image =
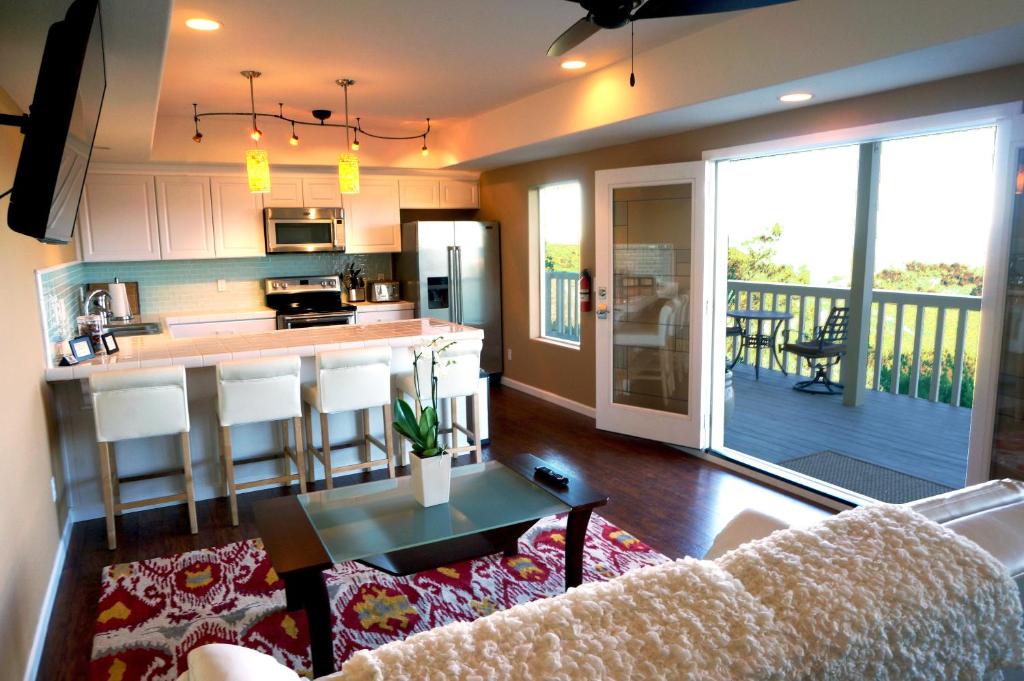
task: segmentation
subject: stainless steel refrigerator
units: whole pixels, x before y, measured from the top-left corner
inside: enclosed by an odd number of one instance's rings
[[[402,224],[402,252],[395,257],[395,277],[401,282],[403,298],[415,302],[417,317],[431,317],[460,323],[483,329],[484,335],[481,367],[489,374],[501,373],[503,368],[501,310],[500,226],[495,222],[443,221],[419,221]]]

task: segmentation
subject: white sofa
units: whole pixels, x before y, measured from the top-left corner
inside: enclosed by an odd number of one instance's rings
[[[1024,595],[1024,483],[1004,479],[907,504],[911,509],[974,542],[1005,567]],[[189,656],[189,670],[178,681],[296,681],[299,677],[270,657],[254,651],[230,645],[214,644],[195,649]],[[780,519],[762,511],[750,509],[740,513],[720,532],[704,558],[717,562],[689,561],[685,567],[712,570],[720,563],[741,554],[751,542],[788,527]],[[451,631],[451,638],[472,637],[482,632],[494,634],[485,618],[474,623],[450,625],[427,633]],[[567,594],[536,604],[516,607],[550,608],[573,599]],[[344,681],[352,677],[340,672],[320,680]],[[396,643],[384,656],[392,655],[411,642]],[[1023,671],[1009,672],[1008,679],[1024,679]],[[558,639],[563,647],[570,638],[563,631]],[[367,675],[363,672],[358,678],[382,678],[379,673]],[[614,679],[620,676],[604,673],[596,675]],[[422,678],[447,678],[442,676],[424,674]],[[733,678],[727,672],[714,678]],[[406,673],[393,678],[414,678]],[[860,678],[856,676],[833,676],[832,678]],[[571,614],[579,611],[566,607],[565,611]],[[431,645],[436,646],[439,639],[436,635]],[[595,678],[577,674],[574,678]],[[703,616],[714,608],[702,610]],[[665,678],[679,678],[667,673]],[[646,569],[659,571],[660,566]],[[570,678],[559,673],[558,678]],[[944,547],[949,539],[942,539]],[[741,549],[727,556],[734,549]]]

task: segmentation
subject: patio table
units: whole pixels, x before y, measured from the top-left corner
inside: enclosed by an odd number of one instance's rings
[[[727,311],[727,316],[741,322],[743,331],[736,344],[734,356],[729,366],[731,370],[738,361],[743,348],[755,348],[755,361],[754,366],[755,380],[759,380],[759,372],[762,348],[769,348],[771,355],[778,364],[783,374],[788,376],[784,365],[777,353],[776,335],[786,321],[793,319],[794,315],[789,312],[769,310],[738,309]],[[769,333],[764,333],[764,325],[767,321],[771,324]],[[755,331],[751,334],[751,325],[756,322]]]

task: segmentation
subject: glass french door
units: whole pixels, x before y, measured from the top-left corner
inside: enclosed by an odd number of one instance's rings
[[[697,162],[598,171],[595,177],[596,267],[596,402],[597,428],[697,448],[707,448],[711,386],[718,376],[710,372],[712,347],[708,333],[714,321],[705,319],[711,289],[715,242],[705,232],[711,221],[706,219],[705,163]]]

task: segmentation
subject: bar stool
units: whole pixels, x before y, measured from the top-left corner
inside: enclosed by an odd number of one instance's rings
[[[389,346],[334,351],[320,354],[316,358],[316,384],[302,386],[303,413],[307,448],[312,455],[307,458],[308,480],[314,477],[314,457],[319,458],[324,467],[326,488],[333,488],[333,475],[344,471],[365,469],[387,462],[389,478],[395,476],[392,424],[393,418],[390,396],[391,371],[390,366],[392,350]],[[329,414],[360,411],[362,434],[354,440],[332,445],[330,439]],[[362,448],[362,462],[336,467],[331,462],[331,451],[356,446]],[[370,433],[370,408],[382,407],[384,423],[384,443]],[[312,408],[320,413],[321,447],[319,453],[312,445]],[[371,444],[386,453],[386,459],[371,459]]]
[[[457,399],[470,397],[474,428],[478,431],[481,420],[480,400],[478,393],[480,378],[480,356],[482,348],[482,340],[455,341],[439,355],[437,395],[439,412],[444,399],[448,399],[452,426],[439,431],[448,435],[448,452],[455,456],[469,452],[473,452],[473,461],[479,463],[482,459],[482,448],[479,437],[465,424],[459,423]],[[395,397],[416,396],[414,373],[395,375]],[[429,356],[424,355],[419,364],[420,382],[423,392],[423,400],[429,404],[431,364]],[[457,431],[462,432],[473,443],[457,447]],[[422,410],[422,404],[417,403],[414,407],[418,418]]]
[[[191,534],[198,533],[189,440],[190,424],[188,410],[185,371],[184,366],[167,366],[154,368],[111,371],[90,374],[90,384],[100,465],[102,491],[105,510],[108,548],[116,549],[115,514],[120,515],[122,510],[182,500],[187,502]],[[117,472],[115,442],[133,439],[176,434],[180,436],[182,468],[140,476],[120,477]],[[184,476],[185,492],[124,503],[120,501],[120,483],[180,474]]]
[[[262,359],[225,361],[217,365],[218,408],[221,452],[223,462],[226,493],[230,500],[232,524],[238,526],[237,491],[277,483],[290,483],[298,479],[301,492],[306,490],[304,452],[302,437],[300,395],[300,359],[297,355]],[[283,449],[281,454],[259,455],[234,462],[232,454],[231,426],[268,421],[282,421]],[[298,471],[260,480],[235,483],[233,466],[272,460],[281,457],[295,462]],[[295,440],[294,450],[289,447],[287,421],[291,422]]]

